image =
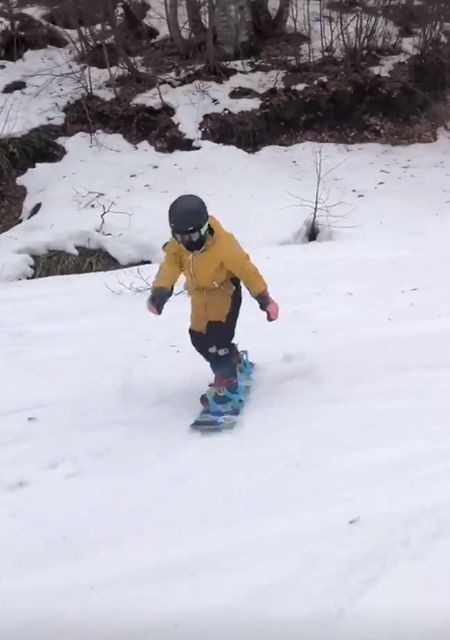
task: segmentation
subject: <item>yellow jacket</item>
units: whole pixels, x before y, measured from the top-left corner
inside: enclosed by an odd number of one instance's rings
[[[209,222],[213,230],[213,235],[207,239],[205,246],[201,251],[190,253],[173,238],[164,246],[165,258],[161,264],[152,285],[152,292],[157,289],[164,289],[168,291],[168,298],[181,274],[185,275],[187,292],[191,299],[191,328],[196,331],[205,332],[208,321],[224,321],[230,309],[232,295],[235,288],[231,280],[234,276],[239,278],[254,298],[267,291],[267,284],[248,255],[242,248],[234,235],[224,229],[217,219],[209,215]]]

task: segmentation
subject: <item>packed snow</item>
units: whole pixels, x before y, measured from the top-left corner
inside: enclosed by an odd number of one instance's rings
[[[33,640],[96,638],[248,637],[327,638],[383,639],[393,628],[400,638],[419,638],[432,628],[435,639],[446,628],[450,530],[450,437],[448,433],[450,356],[450,302],[446,292],[450,260],[448,250],[448,136],[443,132],[437,144],[393,149],[370,145],[348,150],[324,146],[325,167],[346,156],[330,186],[330,204],[339,197],[359,206],[345,219],[334,218],[330,242],[289,245],[288,236],[302,223],[301,209],[288,207],[288,189],[298,180],[298,194],[310,198],[313,180],[310,145],[266,150],[254,156],[210,145],[197,152],[159,158],[157,189],[144,193],[145,165],[141,165],[140,189],[132,180],[117,183],[103,147],[89,147],[83,138],[72,139],[66,161],[29,172],[28,186],[44,195],[43,172],[77,174],[85,153],[86,165],[100,165],[98,189],[142,209],[140,236],[145,235],[144,211],[147,207],[148,236],[163,238],[166,202],[188,188],[205,194],[214,213],[248,245],[281,308],[280,321],[271,325],[247,295],[238,329],[239,346],[248,348],[258,367],[253,396],[237,431],[204,439],[188,431],[210,373],[188,342],[188,300],[183,294],[173,298],[160,319],[147,315],[144,294],[130,291],[144,279],[150,282],[158,265],[116,273],[4,283],[0,290],[2,339],[0,421],[0,637]],[[76,217],[60,179],[47,180],[47,201],[56,214],[76,227]],[[135,153],[122,144],[121,162],[130,174]]]
[[[27,189],[22,223],[0,237],[0,634],[1,640],[134,640],[192,638],[283,640],[414,640],[446,638],[450,624],[447,594],[450,588],[450,394],[450,300],[448,292],[450,217],[450,133],[441,129],[437,143],[392,148],[375,144],[353,146],[302,144],[287,148],[269,147],[254,155],[200,140],[195,151],[161,155],[148,144],[130,145],[119,135],[76,136],[60,141],[68,152],[60,163],[39,165],[18,179]],[[256,362],[256,379],[249,403],[236,430],[204,437],[188,430],[212,375],[188,342],[189,301],[180,286],[159,319],[147,314],[146,289],[157,269],[168,234],[167,207],[176,196],[189,191],[203,196],[215,217],[236,234],[262,272],[282,314],[271,324],[246,293],[236,338]],[[75,252],[79,245],[104,248],[123,263],[149,259],[155,264],[108,273],[31,280],[32,255],[51,248]],[[64,86],[58,99],[54,84],[17,110],[16,134],[56,118],[67,97]],[[316,192],[316,166],[319,150],[323,164],[319,242],[303,243],[305,226]],[[200,120],[186,103],[186,88],[170,93],[180,126],[197,135]],[[24,69],[19,64],[7,66],[8,80],[23,78]],[[225,83],[215,97],[227,106],[232,85]],[[33,52],[23,62],[46,59],[48,52]],[[43,204],[36,215],[29,216],[36,203]]]
[[[133,294],[127,287],[137,282],[136,272],[101,274],[4,284],[0,290],[2,338],[0,427],[0,637],[34,640],[93,638],[276,637],[319,639],[333,637],[382,639],[394,627],[399,638],[421,638],[420,630],[446,626],[450,529],[450,437],[448,433],[450,356],[450,302],[446,294],[449,257],[447,246],[448,222],[426,210],[396,212],[392,205],[392,220],[382,208],[357,236],[307,245],[275,246],[267,241],[253,254],[282,310],[279,322],[270,325],[247,295],[238,331],[239,346],[248,348],[258,367],[252,399],[236,431],[204,438],[189,432],[188,424],[198,409],[198,396],[210,379],[209,371],[187,341],[188,301],[183,294],[172,299],[161,319],[147,315],[144,294]],[[417,233],[419,217],[434,233]],[[143,277],[151,278],[157,265],[142,268]],[[422,593],[427,593],[433,607],[426,609]]]

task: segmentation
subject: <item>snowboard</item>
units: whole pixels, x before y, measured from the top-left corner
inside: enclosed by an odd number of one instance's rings
[[[253,375],[247,375],[242,378],[244,386],[244,395],[243,402],[239,410],[235,413],[231,413],[218,416],[211,414],[207,409],[203,408],[199,413],[195,420],[190,425],[191,429],[203,433],[222,431],[228,429],[233,429],[237,424],[247,402],[253,383]]]

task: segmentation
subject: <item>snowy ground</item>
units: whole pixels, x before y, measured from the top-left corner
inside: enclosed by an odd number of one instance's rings
[[[37,166],[19,180],[28,188],[22,224],[0,238],[0,639],[5,640],[136,640],[184,638],[318,640],[437,640],[448,637],[450,573],[450,393],[449,202],[449,135],[444,130],[435,144],[393,148],[377,146],[322,146],[323,158],[331,240],[307,245],[292,243],[310,209],[299,206],[315,196],[314,145],[267,149],[254,155],[204,142],[196,152],[162,155],[144,143],[135,149],[118,136],[79,136],[63,141],[68,151],[61,163]],[[160,319],[146,313],[144,294],[134,294],[122,285],[141,285],[136,271],[14,282],[30,274],[31,254],[48,248],[73,249],[77,243],[103,247],[121,260],[158,259],[167,236],[166,207],[176,195],[188,191],[203,194],[214,214],[239,237],[262,271],[281,309],[280,321],[271,325],[247,295],[238,330],[239,345],[248,348],[258,367],[253,397],[237,431],[204,438],[189,432],[188,425],[198,410],[198,397],[210,380],[208,368],[193,352],[187,336],[189,304],[184,294],[173,298]],[[64,88],[60,104],[42,90],[15,132],[54,118],[67,96]],[[178,90],[167,91],[164,98],[175,101],[180,125],[196,130],[205,103],[187,105]],[[43,202],[38,215],[26,219],[36,202]],[[140,270],[150,280],[158,265]],[[112,210],[101,227],[101,212],[111,205]],[[227,104],[229,84],[217,98]]]
[[[167,208],[174,197],[185,192],[201,193],[212,211],[252,250],[291,241],[312,208],[305,205],[314,198],[316,185],[314,154],[320,148],[313,144],[297,145],[291,148],[267,148],[253,156],[231,147],[224,147],[204,142],[198,151],[160,154],[145,142],[134,149],[118,135],[98,135],[92,143],[88,134],[80,134],[64,141],[68,153],[60,163],[39,165],[17,180],[27,188],[23,223],[0,237],[0,279],[7,281],[32,274],[30,255],[53,249],[73,251],[76,244],[105,249],[124,264],[142,260],[160,261],[161,246],[167,239]],[[436,228],[446,224],[450,188],[448,184],[450,147],[444,130],[436,144],[392,148],[375,145],[345,147],[336,145],[322,146],[324,182],[323,191],[331,217],[323,222],[331,225],[334,239],[354,243],[363,239],[364,243],[397,243],[407,228],[417,242],[434,239]],[[42,202],[40,213],[26,220],[33,206]]]
[[[161,319],[147,315],[143,296],[130,293],[118,283],[118,273],[4,284],[1,288],[0,513],[0,637],[10,640],[161,638],[356,638],[360,639],[445,637],[448,621],[450,518],[450,440],[449,429],[450,324],[448,218],[429,209],[396,211],[394,202],[390,211],[380,208],[363,229],[346,232],[355,239],[299,246],[263,246],[254,255],[282,309],[279,322],[271,325],[247,296],[237,336],[259,365],[253,399],[238,431],[203,438],[189,432],[188,423],[198,408],[197,397],[209,380],[208,368],[194,354],[187,340],[188,300],[182,295],[173,299]]]
[[[448,433],[450,356],[450,301],[446,294],[450,267],[447,169],[450,146],[444,133],[435,145],[392,149],[369,146],[353,151],[330,187],[330,199],[340,194],[359,204],[329,242],[301,245],[280,245],[302,220],[298,209],[282,209],[287,203],[282,174],[298,158],[294,175],[311,189],[312,167],[303,160],[312,148],[269,149],[253,158],[229,149],[203,149],[198,156],[184,153],[183,184],[199,191],[202,179],[219,215],[249,245],[282,310],[279,322],[269,326],[253,301],[246,297],[238,337],[259,365],[254,396],[238,431],[204,439],[188,432],[188,423],[198,409],[198,396],[209,380],[208,368],[194,354],[187,337],[188,299],[175,296],[161,319],[147,315],[143,295],[132,294],[118,282],[139,284],[134,271],[3,284],[0,290],[1,322],[0,485],[0,638],[33,640],[118,638],[237,637],[326,639],[444,638],[448,623],[450,519],[450,437]],[[182,188],[160,169],[160,229],[163,233],[164,202]],[[241,191],[236,193],[231,159],[246,158]],[[271,194],[261,171],[264,166],[280,173]],[[209,169],[187,163],[204,155],[217,160]],[[345,151],[326,146],[326,163],[335,162]],[[144,268],[144,276],[151,278],[157,265]],[[56,204],[65,198],[55,190]]]

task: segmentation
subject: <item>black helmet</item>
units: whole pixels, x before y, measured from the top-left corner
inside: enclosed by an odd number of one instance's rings
[[[204,227],[208,222],[208,211],[205,202],[199,197],[195,195],[181,195],[170,205],[169,212],[169,223],[173,233],[185,233],[193,231],[198,231]]]

